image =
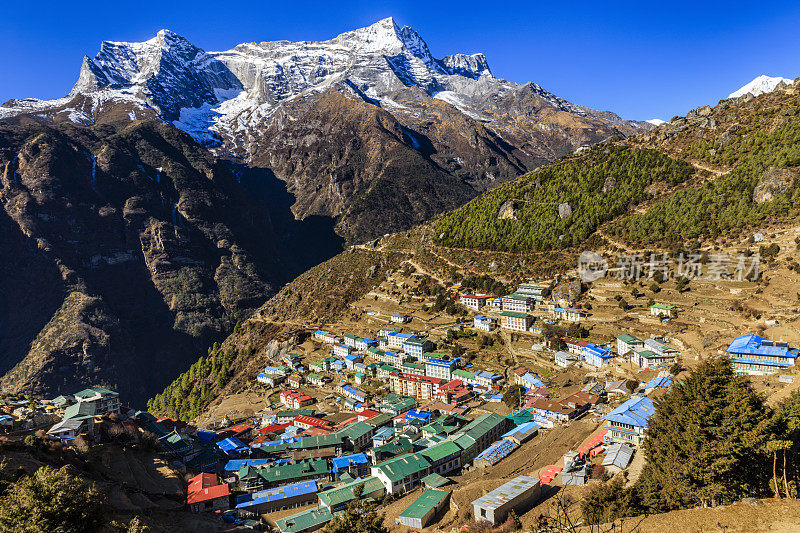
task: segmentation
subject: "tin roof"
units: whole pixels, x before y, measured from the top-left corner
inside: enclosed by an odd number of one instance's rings
[[[529,476],[519,476],[485,495],[473,501],[473,505],[488,509],[494,509],[498,508],[525,492],[535,487],[540,484],[540,479]]]

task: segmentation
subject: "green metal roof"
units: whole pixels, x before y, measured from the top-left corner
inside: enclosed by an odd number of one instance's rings
[[[426,486],[434,488],[438,488],[442,486],[445,486],[451,483],[451,480],[438,474],[434,472],[422,478],[421,480]]]
[[[522,409],[514,412],[510,414],[507,418],[512,421],[516,425],[520,425],[528,422],[533,419],[533,414],[530,410]]]
[[[423,456],[425,457],[433,463],[444,458],[462,451],[461,447],[452,441],[444,441],[440,443],[419,452]]]
[[[66,407],[62,420],[63,421],[75,419],[87,419],[95,416],[97,405],[93,402],[80,402]]]
[[[392,455],[397,455],[409,452],[413,450],[413,445],[410,439],[402,437],[379,447],[375,447],[371,449],[376,458],[383,454]]]
[[[389,480],[393,482],[401,480],[416,473],[427,470],[432,465],[425,457],[417,453],[409,453],[390,459],[376,466],[384,473]]]
[[[259,468],[259,475],[268,483],[278,483],[291,480],[326,474],[328,473],[327,459],[307,459],[285,465],[275,465]]]
[[[402,363],[401,368],[409,368],[424,372],[425,368],[424,364],[415,363],[411,362],[406,362]]]
[[[527,301],[531,299],[531,297],[527,295],[517,294],[518,293],[514,293],[503,297],[504,300],[507,299],[515,300],[520,301]]]
[[[398,516],[408,518],[424,518],[430,511],[438,506],[444,500],[449,496],[450,492],[445,490],[427,489],[421,495]]]
[[[461,432],[478,440],[498,425],[502,424],[506,418],[496,413],[487,413],[482,415],[464,427]]]
[[[452,375],[455,377],[463,378],[468,379],[475,379],[475,374],[465,370],[459,369],[457,369],[452,371]]]
[[[505,311],[501,312],[502,317],[503,316],[518,318],[533,318],[533,316],[527,313],[519,312],[508,311]]]
[[[309,416],[314,416],[314,410],[310,409],[294,409],[292,410],[286,410],[278,411],[277,414],[278,417],[294,417],[302,415]]]
[[[310,436],[302,437],[299,442],[289,443],[289,449],[298,450],[303,449],[327,447],[341,445],[342,443],[342,437],[336,433],[324,435]],[[269,447],[268,450],[273,447]]]
[[[629,343],[633,342],[642,343],[643,341],[632,335],[626,334],[622,334],[617,337],[617,339],[623,341],[621,342]]]
[[[322,504],[332,508],[337,506],[357,499],[354,491],[357,486],[364,485],[362,495],[370,494],[377,491],[385,489],[383,485],[377,477],[371,476],[366,478],[353,481],[339,487],[331,489],[318,493],[318,499]]]
[[[373,426],[364,422],[359,422],[348,425],[334,433],[340,437],[346,437],[353,441],[357,440],[365,435],[369,434],[374,430]]]
[[[315,528],[332,520],[333,516],[329,508],[321,506],[283,518],[274,521],[281,533],[299,533],[310,529]]]
[[[669,304],[657,303],[656,303],[651,306],[651,308],[654,308],[666,310],[671,310],[675,308],[675,306]]]
[[[393,418],[391,414],[387,413],[383,413],[364,421],[368,424],[373,427],[378,427],[383,425],[390,421]]]

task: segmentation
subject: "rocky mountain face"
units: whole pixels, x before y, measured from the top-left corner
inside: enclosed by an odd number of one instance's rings
[[[156,121],[138,121],[128,125],[80,127],[71,124],[0,127],[0,371],[2,388],[47,393],[74,389],[82,384],[105,383],[120,389],[132,401],[143,400],[159,390],[212,342],[227,335],[235,322],[259,306],[284,283],[342,247],[331,227],[294,220],[284,185],[272,176],[218,160],[178,129]],[[317,256],[300,251],[315,246]]]
[[[50,394],[99,382],[113,387],[135,402],[151,396],[262,303],[289,280],[341,251],[345,243],[362,242],[413,226],[581,146],[628,135],[652,127],[570,103],[533,83],[520,85],[494,76],[483,54],[435,56],[416,31],[387,19],[323,42],[248,42],[222,52],[206,52],[168,29],[141,43],[103,42],[97,55],[83,59],[77,82],[66,96],[57,100],[15,99],[0,106],[0,369],[2,387]]]
[[[155,117],[186,131],[220,157],[267,169],[284,182],[295,199],[293,212],[298,219],[318,216],[335,218],[337,233],[353,243],[410,227],[432,215],[454,207],[484,191],[581,146],[650,128],[650,124],[622,120],[618,115],[577,106],[531,83],[521,85],[494,77],[483,54],[454,54],[437,59],[414,29],[399,26],[390,18],[322,42],[277,42],[245,43],[223,52],[205,52],[173,32],[162,30],[151,40],[140,43],[104,42],[95,58],[84,58],[77,83],[66,97],[53,101],[13,100],[0,107],[0,119],[13,122],[75,123],[86,125]]]

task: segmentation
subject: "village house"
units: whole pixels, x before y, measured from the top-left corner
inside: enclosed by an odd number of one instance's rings
[[[463,293],[460,299],[460,303],[464,306],[475,311],[479,311],[487,304],[488,300],[494,298],[494,295],[486,294],[479,294]]]
[[[757,375],[767,375],[784,370],[794,365],[798,356],[798,350],[789,347],[788,343],[783,341],[773,341],[754,334],[748,334],[734,339],[726,350],[735,372],[740,374]]]
[[[348,369],[354,369],[357,363],[361,363],[364,359],[360,356],[351,353],[343,357],[345,365]]]
[[[584,351],[583,358],[586,363],[592,366],[599,368],[605,366],[611,362],[615,356],[615,354],[605,347],[589,343],[584,346]]]
[[[279,396],[280,403],[291,409],[300,409],[303,407],[310,405],[314,403],[314,399],[310,396],[293,389],[281,392]]]
[[[378,345],[378,341],[374,339],[366,338],[359,338],[355,343],[356,350],[363,352],[368,350],[370,347],[374,347]]]
[[[511,294],[503,297],[502,302],[502,309],[504,312],[523,313],[529,313],[534,306],[534,299],[530,296],[519,294]]]
[[[575,354],[559,350],[554,353],[554,362],[557,366],[562,367],[566,367],[573,363],[581,361],[583,358]]]
[[[394,332],[387,335],[387,347],[393,349],[402,349],[405,342],[411,339],[417,338],[417,336],[413,334]]]
[[[673,305],[661,303],[656,303],[650,306],[650,314],[656,316],[664,318],[672,318],[677,316],[677,308]]]
[[[408,361],[402,363],[397,369],[399,371],[420,376],[425,376],[426,372],[425,365]]]
[[[78,403],[91,403],[95,405],[95,412],[98,414],[120,414],[120,402],[118,393],[102,387],[93,387],[80,391],[74,395],[75,399]]]
[[[424,400],[431,400],[439,391],[439,386],[444,383],[443,379],[412,374],[404,372],[396,371],[389,375],[391,391],[396,394]]]
[[[452,472],[461,468],[461,459],[462,449],[454,441],[446,440],[422,450],[418,452],[430,462],[430,472],[442,475]]]
[[[674,363],[676,356],[672,354],[669,354],[662,356],[651,350],[645,349],[636,349],[630,352],[630,358],[633,363],[645,369],[657,368]]]
[[[290,387],[297,388],[303,383],[303,377],[297,374],[293,374],[287,378],[287,383]]]
[[[235,508],[249,516],[254,516],[301,507],[316,502],[318,498],[318,487],[316,481],[311,480],[247,494],[237,496]]]
[[[217,475],[212,473],[200,473],[189,481],[187,496],[187,504],[191,512],[211,512],[228,510],[230,507],[230,490],[228,484],[220,484]]]
[[[429,474],[431,465],[430,461],[419,453],[409,453],[395,457],[377,465],[371,467],[371,474],[381,480],[387,493],[393,494],[400,493],[404,493],[414,489],[421,483],[421,479]]]
[[[533,420],[542,427],[551,428],[560,423],[567,423],[578,414],[578,410],[574,407],[544,398],[538,398],[532,404],[530,409],[534,416]]]
[[[350,355],[353,351],[353,347],[338,342],[333,344],[333,355],[339,358],[344,358]]]
[[[644,439],[649,420],[655,410],[655,405],[652,399],[643,396],[631,398],[603,417],[609,423],[605,428],[609,431],[606,435],[607,440],[613,442],[628,442],[639,445]]]
[[[410,338],[403,343],[403,349],[406,354],[418,360],[423,360],[425,353],[433,351],[436,347],[434,343],[427,339],[415,337],[416,338]]]
[[[425,375],[429,377],[440,378],[449,382],[452,378],[452,372],[456,367],[456,362],[453,360],[446,360],[440,357],[438,358],[431,357],[425,359],[424,368],[425,366]]]
[[[395,313],[390,316],[390,322],[393,323],[397,323],[401,324],[406,323],[411,321],[411,317],[407,315],[399,313]]]
[[[304,429],[317,428],[330,428],[330,422],[313,416],[303,415],[299,415],[293,419],[292,424],[297,427]]]
[[[522,284],[518,286],[516,294],[533,297],[532,298],[537,301],[542,301],[547,296],[550,291],[550,286],[541,284]]]
[[[503,376],[492,372],[488,370],[478,370],[475,374],[475,378],[477,385],[490,389],[494,388],[499,382],[503,380]]]
[[[310,373],[306,375],[307,381],[311,384],[317,387],[321,387],[330,382],[332,380],[328,377],[320,374],[314,373]]]
[[[399,515],[397,521],[402,525],[414,529],[419,530],[425,527],[429,524],[446,508],[449,501],[450,492],[446,490],[427,489]]]
[[[525,312],[508,311],[504,310],[501,314],[501,328],[513,331],[527,332],[533,324],[534,318],[533,316]]]
[[[585,312],[579,309],[559,307],[554,307],[552,312],[554,317],[557,319],[573,322],[577,322],[581,320],[587,316]]]
[[[473,318],[473,326],[477,329],[484,331],[491,332],[497,328],[497,320],[483,315],[478,315]]]
[[[636,349],[644,349],[644,341],[632,335],[626,334],[622,334],[617,337],[617,353],[623,356]]]
[[[363,402],[366,401],[367,395],[363,390],[354,387],[350,385],[345,382],[339,385],[338,392],[343,396],[350,398],[359,402]]]
[[[532,507],[541,495],[541,479],[528,476],[519,476],[472,502],[473,508],[473,517],[478,521],[485,521],[495,524],[501,524],[506,520],[510,512],[514,511],[517,515],[521,515]]]

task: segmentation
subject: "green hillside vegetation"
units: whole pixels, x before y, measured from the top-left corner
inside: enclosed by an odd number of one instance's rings
[[[231,366],[237,356],[236,350],[232,348],[223,351],[217,342],[208,351],[207,357],[201,357],[185,372],[179,376],[160,393],[148,401],[147,406],[150,412],[167,415],[182,420],[188,421],[198,416],[228,383],[232,376]]]
[[[603,223],[627,212],[631,205],[638,203],[650,197],[644,190],[654,182],[663,182],[671,186],[681,183],[691,175],[693,169],[688,163],[670,158],[654,150],[634,149],[623,146],[599,146],[580,156],[566,158],[481,196],[462,207],[439,218],[433,223],[434,233],[442,237],[437,241],[445,246],[504,251],[548,250],[571,247],[584,241]],[[499,219],[498,214],[504,203],[514,200],[517,219]],[[559,217],[558,205],[569,201],[573,214],[563,219]]]
[[[753,192],[761,176],[772,166],[782,168],[800,166],[800,116],[796,115],[771,133],[755,127],[744,127],[737,131],[730,141],[722,145],[702,141],[693,146],[692,157],[716,164],[736,165],[731,172],[700,187],[677,191],[669,197],[657,202],[645,213],[629,216],[610,225],[608,232],[631,242],[646,244],[658,242],[679,243],[701,236],[716,237],[725,232],[768,222],[773,223],[799,214],[800,189],[795,182],[786,194],[761,204],[753,202]]]

